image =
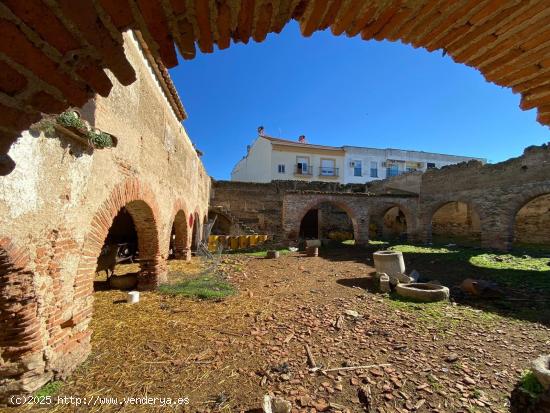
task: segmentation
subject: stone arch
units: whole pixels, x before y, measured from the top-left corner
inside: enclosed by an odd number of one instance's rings
[[[8,402],[9,395],[31,392],[37,389],[49,380],[51,376],[44,375],[45,363],[43,355],[42,334],[38,311],[39,307],[32,271],[28,267],[30,259],[27,251],[18,247],[8,238],[1,238],[0,243],[0,362],[0,377],[6,382],[2,385],[7,391],[0,392],[0,404]]]
[[[299,214],[299,218],[296,223],[297,224],[296,233],[299,234],[300,230],[301,223],[306,215],[310,210],[315,209],[325,203],[331,204],[346,212],[352,223],[353,229],[354,239],[358,239],[359,235],[359,230],[357,217],[351,208],[344,202],[340,201],[336,201],[332,199],[325,199],[321,198],[311,202],[305,206]]]
[[[91,294],[92,284],[86,282],[93,277],[97,260],[113,219],[124,206],[132,217],[138,236],[138,242],[140,269],[138,288],[144,290],[156,288],[166,275],[166,266],[160,252],[159,221],[159,208],[154,195],[151,189],[136,179],[131,179],[115,186],[108,197],[98,209],[91,222],[89,232],[85,239],[76,282],[78,288]]]
[[[183,259],[188,260],[191,258],[190,251],[190,233],[188,223],[188,218],[187,208],[182,200],[178,200],[174,206],[172,216],[173,218],[169,226],[170,232],[169,246],[171,241],[172,243],[173,251],[175,259]],[[174,239],[172,240],[172,232],[173,230]]]
[[[447,241],[478,245],[481,243],[481,237],[484,218],[484,211],[477,206],[476,203],[466,199],[459,198],[457,199],[449,199],[438,202],[431,207],[426,217],[427,219],[426,224],[428,240],[434,242],[434,225],[435,227],[435,241],[438,237]]]
[[[386,216],[392,209],[397,208],[404,216],[406,224],[403,234],[404,237],[408,238],[409,234],[413,233],[416,227],[415,222],[415,216],[407,205],[397,202],[388,202],[377,208],[373,211],[370,217],[370,222],[376,226],[376,235],[382,238],[388,234],[384,234],[384,227],[388,225],[385,223]]]
[[[354,236],[356,244],[363,244],[368,242],[368,205],[364,202],[365,198],[356,194],[328,194],[298,193],[290,193],[284,195],[283,204],[283,230],[287,239],[294,239],[298,237],[302,220],[309,210],[316,207],[321,204],[326,202],[334,205],[346,212],[352,223]]]
[[[539,187],[526,193],[512,205],[512,232],[510,237],[514,246],[518,247],[528,245],[544,246],[550,249],[550,188],[541,188]]]

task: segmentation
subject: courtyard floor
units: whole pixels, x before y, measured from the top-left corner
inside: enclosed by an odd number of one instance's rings
[[[459,295],[454,303],[418,304],[371,292],[372,252],[376,246],[366,250],[350,246],[322,251],[316,259],[292,252],[274,261],[243,254],[223,255],[221,268],[238,291],[224,300],[200,300],[152,292],[143,293],[139,305],[125,304],[126,293],[119,291],[97,291],[95,295],[91,357],[53,394],[84,397],[134,397],[189,398],[189,404],[184,407],[139,406],[135,405],[80,407],[57,405],[48,411],[246,411],[260,408],[263,396],[268,393],[278,395],[291,402],[296,411],[365,411],[366,392],[372,412],[507,412],[510,392],[531,360],[540,354],[550,352],[550,319],[545,312],[548,308],[550,267],[544,268],[516,269],[514,258],[499,259],[475,250],[452,251],[404,246],[407,270],[417,269],[425,277],[438,280],[451,287],[466,277],[496,279],[505,290],[506,300],[469,300]],[[317,365],[327,369],[349,366],[390,364],[382,367],[321,373],[309,371],[305,347],[307,343]],[[200,269],[200,262],[187,263],[172,260],[170,267],[173,272],[193,274]],[[346,310],[358,312],[358,317],[343,315]]]

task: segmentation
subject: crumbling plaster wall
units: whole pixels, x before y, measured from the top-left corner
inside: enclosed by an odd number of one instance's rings
[[[0,297],[9,296],[10,286],[21,271],[33,277],[28,277],[35,293],[12,315],[27,314],[32,305],[32,321],[39,325],[40,346],[32,349],[44,363],[15,363],[6,358],[7,348],[3,343],[0,352],[0,405],[9,394],[33,391],[53,376],[64,377],[86,358],[90,349],[90,331],[88,327],[93,311],[93,280],[97,250],[117,210],[128,200],[142,201],[145,209],[150,210],[154,219],[144,218],[142,225],[151,227],[147,234],[159,239],[145,240],[159,247],[149,274],[155,281],[162,278],[163,264],[168,254],[169,238],[175,215],[182,208],[188,225],[191,212],[203,218],[208,210],[210,180],[185,131],[169,106],[132,34],[125,33],[125,47],[127,56],[136,70],[138,80],[125,88],[110,76],[115,86],[107,98],[97,97],[82,108],[81,114],[97,128],[118,137],[118,144],[116,148],[98,149],[89,154],[85,148],[61,135],[57,138],[47,138],[43,133],[25,132],[9,153],[18,165],[10,175],[0,178],[0,236],[19,248],[29,257],[23,270],[7,272],[0,280]],[[1,327],[12,328],[5,332],[13,342],[25,342],[27,332],[17,326],[11,327],[3,322]],[[24,350],[18,360],[27,360]]]

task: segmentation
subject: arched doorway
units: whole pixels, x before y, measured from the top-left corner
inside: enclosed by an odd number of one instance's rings
[[[221,213],[214,211],[209,211],[208,216],[208,221],[214,221],[214,224],[211,230],[211,235],[237,235],[235,233],[234,226],[231,220],[225,215]]]
[[[451,243],[463,245],[478,246],[481,241],[481,224],[479,215],[473,207],[468,203],[457,201],[453,201],[444,204],[439,207],[432,216],[431,225],[432,242],[437,243]]]
[[[386,211],[383,218],[382,223],[383,224],[381,233],[384,239],[391,239],[406,240],[407,236],[407,221],[406,216],[402,209],[397,206],[393,206]]]
[[[188,248],[188,237],[187,220],[185,212],[183,210],[179,210],[175,215],[174,220],[171,231],[170,238],[170,257],[177,259],[189,259]]]
[[[331,202],[322,202],[317,205],[306,212],[302,218],[300,224],[299,237],[305,239],[329,239],[337,241],[342,241],[354,239],[354,226],[351,218],[346,211],[337,205]]]
[[[535,197],[523,205],[515,215],[513,246],[518,248],[525,247],[534,247],[538,249],[550,250],[550,193]]]
[[[112,269],[119,263],[126,261],[134,261],[139,263],[138,285],[140,289],[148,289],[156,287],[159,281],[157,272],[159,260],[159,241],[155,218],[152,209],[145,201],[135,200],[129,202],[119,209],[112,221],[102,244],[101,251],[96,260],[96,271],[103,271]]]
[[[117,254],[116,256],[117,262],[132,262],[138,259],[139,252],[138,249],[138,238],[133,219],[126,207],[123,207],[114,218],[103,245],[101,257],[110,253],[110,248],[117,248]]]

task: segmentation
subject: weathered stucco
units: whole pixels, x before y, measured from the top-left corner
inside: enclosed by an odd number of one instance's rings
[[[167,101],[131,33],[125,33],[126,55],[136,71],[138,80],[129,86],[120,85],[114,76],[109,76],[115,85],[108,97],[96,97],[81,109],[82,116],[96,127],[117,137],[119,142],[115,148],[97,149],[91,152],[66,136],[46,137],[44,133],[26,132],[10,150],[10,156],[20,161],[12,173],[0,179],[0,237],[9,248],[0,245],[0,252],[7,264],[0,267],[0,307],[2,311],[0,330],[0,404],[10,394],[32,391],[53,377],[63,377],[85,359],[90,349],[90,330],[88,326],[93,313],[93,282],[96,260],[112,220],[121,207],[126,206],[133,218],[139,238],[141,271],[140,284],[141,288],[152,288],[163,279],[172,225],[176,220],[177,232],[186,239],[179,240],[180,255],[190,248],[190,224],[201,226],[208,209],[210,180],[187,135]],[[25,291],[20,293],[17,278],[25,273]],[[12,257],[20,253],[29,258],[23,261]],[[191,214],[202,218],[190,221]],[[12,263],[17,260],[17,271]]]

